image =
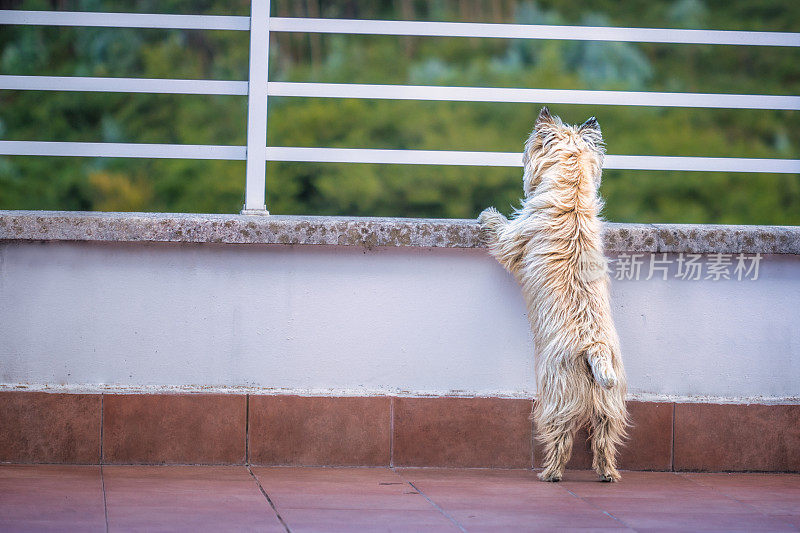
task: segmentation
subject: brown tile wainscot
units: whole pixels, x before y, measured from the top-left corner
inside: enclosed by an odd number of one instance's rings
[[[535,441],[535,426],[529,419],[533,399],[430,397],[337,397],[243,394],[81,394],[10,391],[0,393],[0,462],[75,464],[205,464],[401,466],[499,468],[538,468],[541,457]],[[629,442],[620,455],[620,466],[627,470],[683,471],[800,471],[800,406],[653,402],[629,401],[632,423]],[[569,468],[584,469],[592,465],[586,430],[578,432]]]

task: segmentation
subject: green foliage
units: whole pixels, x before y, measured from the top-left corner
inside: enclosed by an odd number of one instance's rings
[[[271,44],[270,79],[292,81],[775,94],[799,94],[800,50],[788,48],[377,36],[277,34]],[[244,199],[244,162],[170,160],[0,157],[0,209],[138,210],[192,212],[238,212]],[[270,98],[268,137],[270,145],[444,150],[519,151],[541,105],[298,98]],[[520,169],[504,168],[270,162],[267,166],[267,204],[272,213],[387,216],[473,217],[488,204],[509,212],[521,193]],[[16,91],[0,91],[0,139],[241,145],[246,143],[246,97]],[[249,35],[239,32],[12,26],[0,33],[0,74],[212,79],[247,79]],[[593,25],[797,31],[790,22],[800,20],[800,3],[784,0],[755,3],[745,0],[614,1],[610,0],[542,0],[537,3],[511,0],[362,1],[273,0],[273,15]],[[800,158],[797,112],[781,111],[558,105],[550,107],[570,123],[597,115],[611,154],[786,158]],[[800,224],[800,176],[771,174],[605,171],[602,192],[607,201],[606,218],[617,221]],[[248,0],[139,1],[81,0],[68,3],[73,10],[247,15]],[[14,9],[52,9],[51,1],[20,0]]]

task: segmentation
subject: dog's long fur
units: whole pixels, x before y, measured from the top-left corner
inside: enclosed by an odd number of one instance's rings
[[[594,468],[604,481],[617,481],[620,477],[616,467],[616,448],[624,442],[628,422],[625,403],[626,383],[617,334],[612,319],[609,301],[609,278],[602,246],[600,213],[603,203],[598,195],[604,152],[601,130],[594,116],[579,127],[565,125],[544,107],[524,148],[524,201],[510,221],[493,208],[485,209],[478,217],[490,252],[520,282],[526,301],[538,356],[538,397],[534,411],[537,439],[544,447],[544,470],[538,476],[544,481],[559,481],[570,455],[575,431],[588,422],[591,432]]]

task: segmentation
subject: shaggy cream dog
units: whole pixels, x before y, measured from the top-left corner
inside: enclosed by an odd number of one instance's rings
[[[578,127],[566,125],[543,108],[523,151],[525,200],[510,222],[494,208],[485,209],[478,217],[491,254],[521,283],[538,354],[538,397],[534,411],[537,438],[544,448],[544,469],[538,476],[545,481],[559,481],[570,455],[575,431],[588,422],[590,426],[594,467],[602,481],[618,481],[620,476],[615,466],[616,449],[624,440],[627,426],[626,383],[617,334],[612,319],[609,301],[609,275],[602,245],[600,212],[603,204],[598,194],[604,150],[600,128],[594,116]]]

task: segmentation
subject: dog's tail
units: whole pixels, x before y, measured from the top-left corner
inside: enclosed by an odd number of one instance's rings
[[[583,350],[588,362],[595,380],[599,385],[607,389],[614,387],[619,381],[618,377],[613,368],[613,353],[610,346],[603,342],[595,342],[590,344]]]

